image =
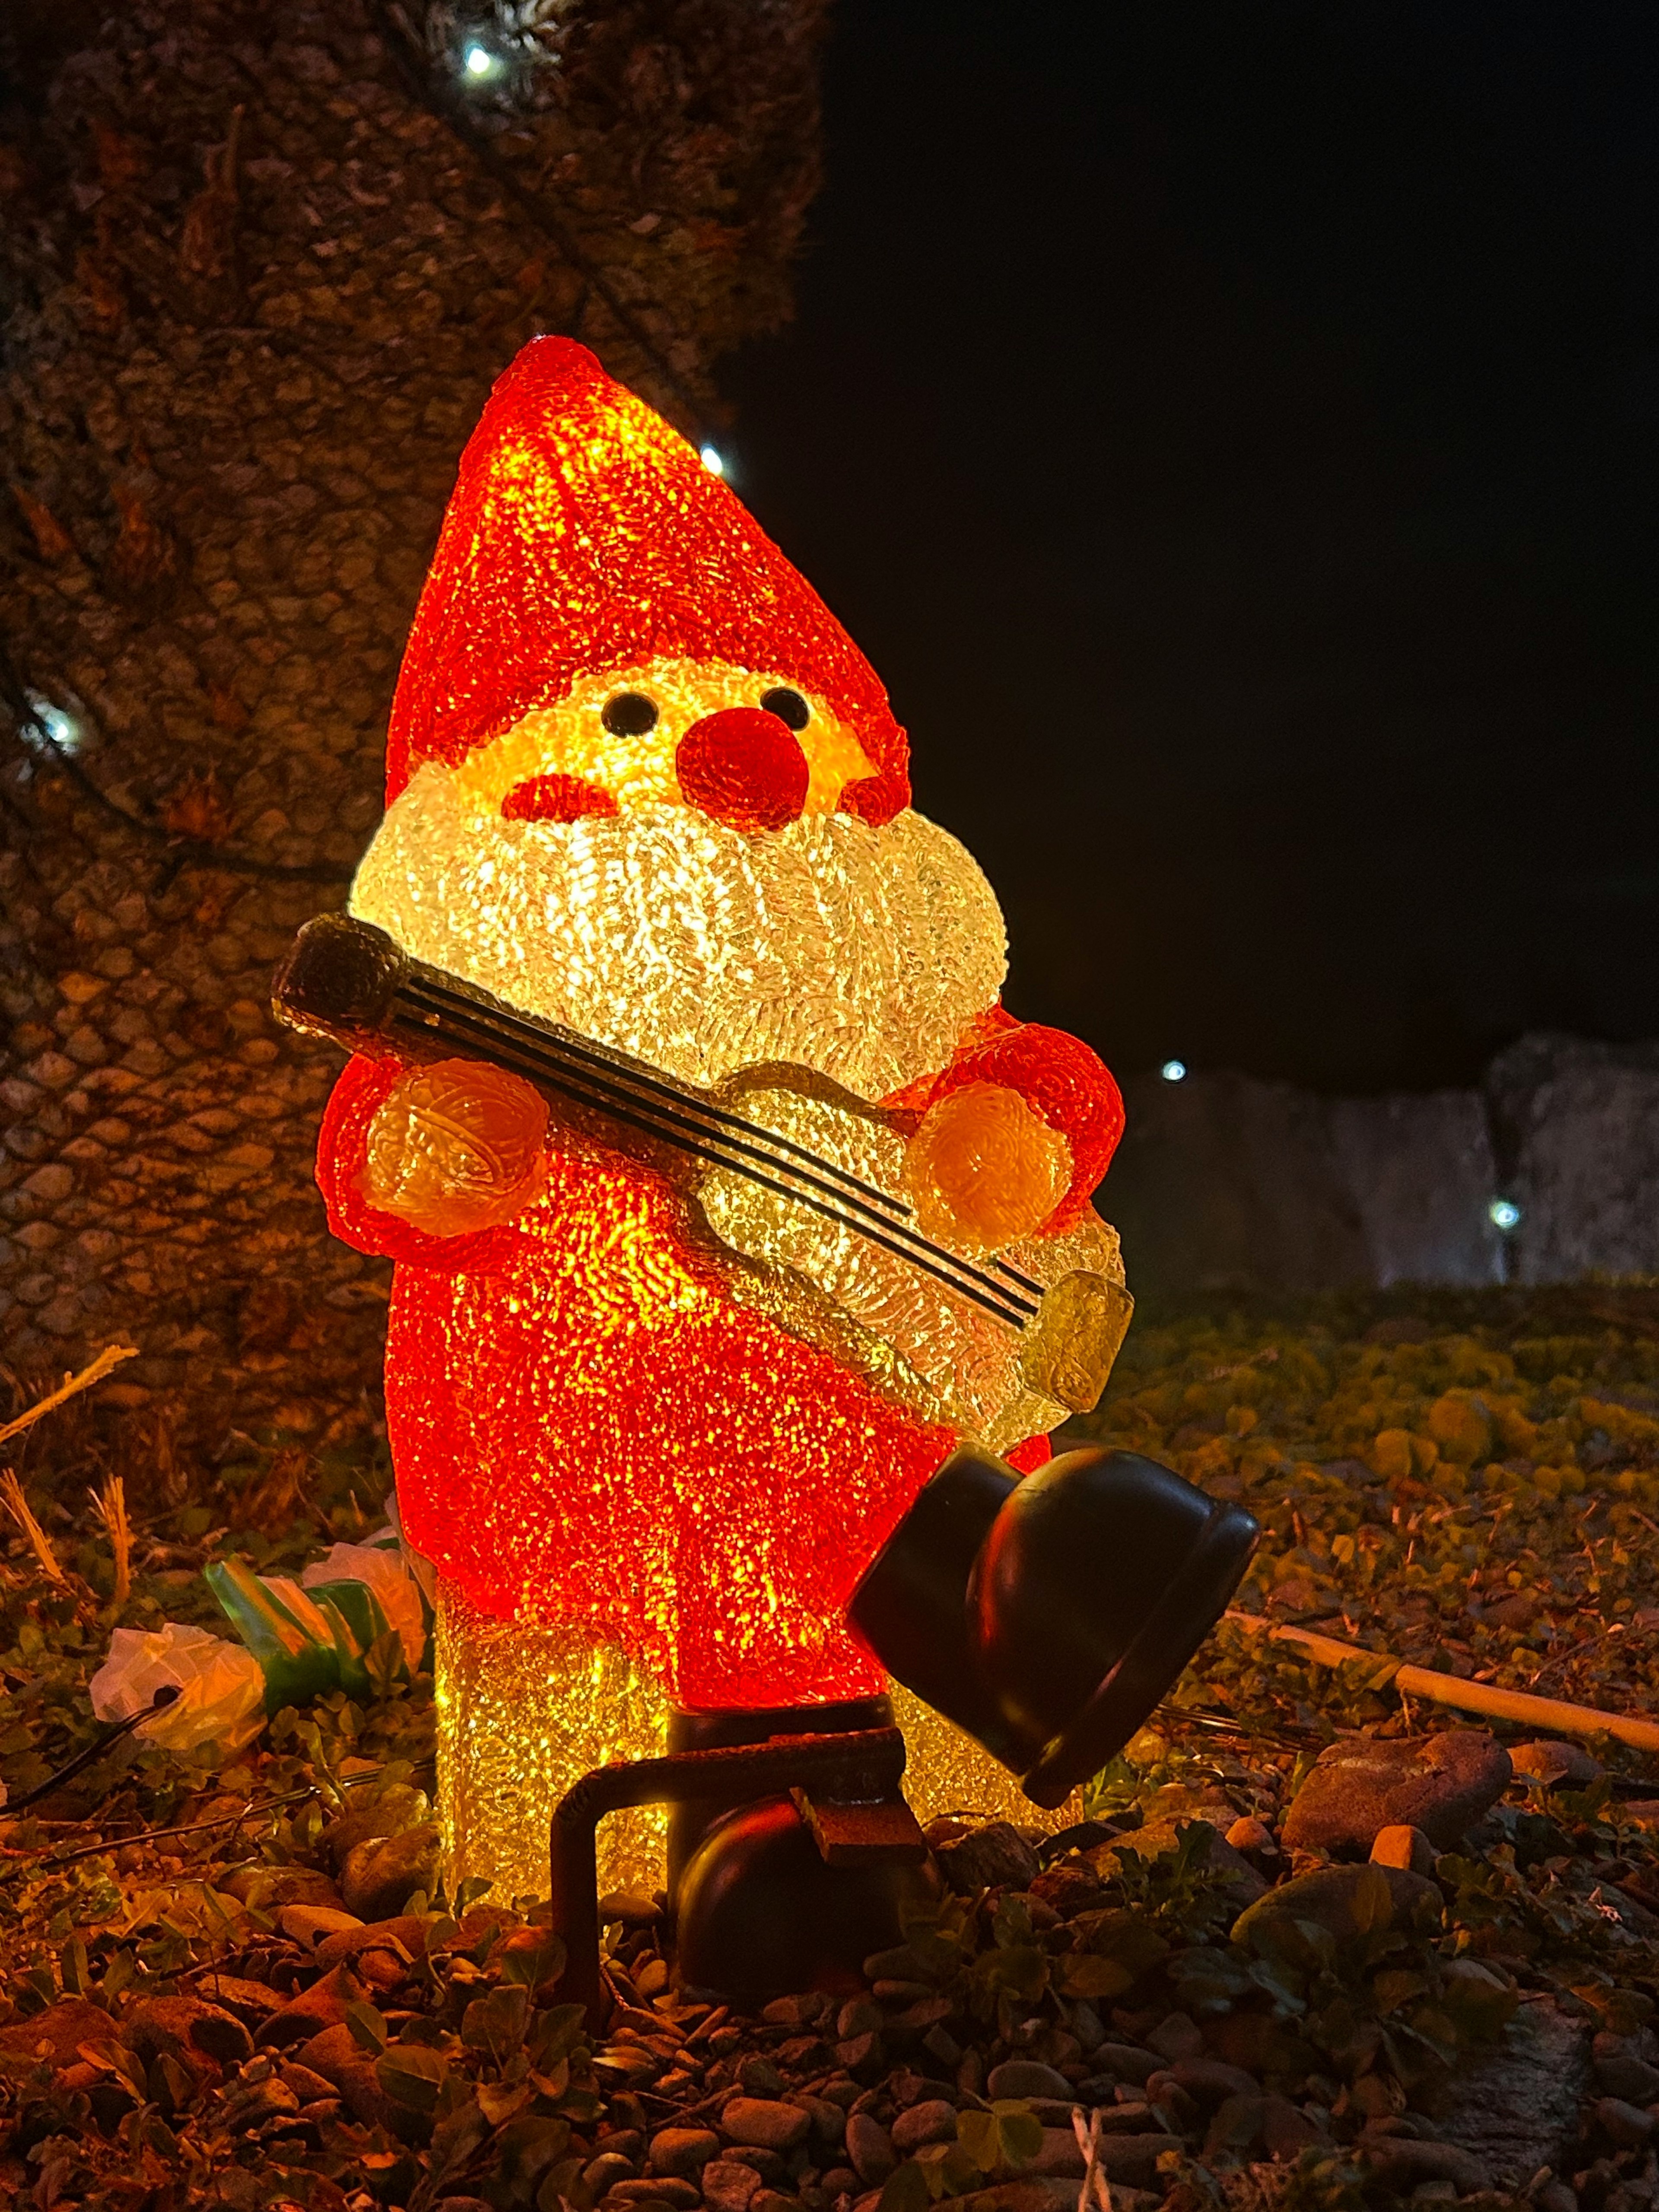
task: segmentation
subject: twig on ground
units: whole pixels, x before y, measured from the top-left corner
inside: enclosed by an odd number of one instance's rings
[[[1439,1705],[1581,1737],[1606,1735],[1640,1750],[1659,1753],[1659,1723],[1471,1681],[1407,1664],[1398,1664],[1392,1680],[1403,1699],[1409,1693]],[[1390,1654],[1372,1651],[1310,1632],[1273,1623],[1257,1616],[1230,1609],[1225,1618],[1273,1640],[1294,1644],[1328,1665],[1339,1666],[1360,1659],[1376,1666],[1389,1663]]]
[[[66,1589],[70,1587],[69,1579],[44,1529],[33,1514],[15,1472],[9,1468],[0,1472],[0,1498],[17,1528],[29,1543],[45,1575],[56,1587]]]
[[[114,1367],[137,1354],[137,1346],[115,1345],[106,1347],[82,1371],[67,1376],[59,1389],[35,1403],[0,1430],[0,1443],[3,1443],[71,1398],[102,1380]]]
[[[113,1605],[118,1608],[125,1604],[131,1594],[131,1534],[126,1514],[123,1477],[113,1475],[108,1479],[102,1492],[88,1491],[94,1511],[110,1540],[114,1564]]]

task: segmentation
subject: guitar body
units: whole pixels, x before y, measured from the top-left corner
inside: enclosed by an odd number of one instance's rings
[[[473,1057],[522,1076],[540,1091],[570,1142],[621,1152],[655,1170],[683,1199],[690,1235],[720,1263],[734,1296],[803,1340],[833,1352],[881,1393],[922,1419],[1001,1449],[1097,1403],[1132,1313],[1114,1231],[1091,1211],[1073,1228],[987,1255],[931,1241],[917,1230],[904,1190],[905,1136],[894,1116],[806,1068],[775,1064],[749,1068],[705,1091],[548,1021],[523,1015],[477,987],[406,957],[382,931],[343,916],[322,916],[304,928],[275,984],[275,1009],[287,1023],[373,1056],[416,1062]]]
[[[1023,1239],[994,1255],[1045,1292],[1033,1317],[1018,1328],[898,1253],[847,1224],[780,1200],[732,1169],[706,1164],[690,1188],[696,1207],[718,1243],[769,1276],[787,1275],[828,1299],[860,1340],[860,1366],[871,1379],[914,1411],[1000,1449],[1057,1426],[1072,1412],[1092,1408],[1103,1389],[1132,1311],[1115,1232],[1091,1210],[1076,1227],[1053,1237]],[[902,1197],[905,1138],[889,1116],[807,1071],[775,1066],[745,1071],[713,1095],[769,1130],[790,1139],[895,1199]],[[983,1266],[985,1255],[959,1254]]]

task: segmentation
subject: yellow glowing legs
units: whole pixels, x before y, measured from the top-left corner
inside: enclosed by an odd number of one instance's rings
[[[467,1878],[487,1879],[494,1902],[547,1893],[550,1822],[556,1802],[583,1774],[609,1761],[650,1757],[666,1748],[667,1702],[658,1682],[614,1648],[599,1648],[570,1630],[524,1626],[494,1620],[471,1607],[452,1583],[440,1581],[437,1607],[436,1658],[439,1805],[449,1892]],[[923,1826],[943,1814],[961,1814],[1052,1832],[1082,1816],[1077,1802],[1046,1814],[1026,1799],[1015,1779],[981,1747],[896,1684],[890,1693],[908,1748],[905,1793]],[[664,1887],[666,1808],[649,1807],[606,1818],[599,1832],[599,1887],[651,1894]]]

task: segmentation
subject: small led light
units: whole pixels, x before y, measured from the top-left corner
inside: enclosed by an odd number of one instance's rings
[[[1186,1064],[1178,1058],[1173,1058],[1162,1064],[1160,1073],[1164,1080],[1170,1083],[1179,1083],[1184,1079],[1188,1072]]]
[[[40,695],[31,692],[29,701],[40,728],[52,746],[64,752],[72,753],[77,750],[83,735],[82,726],[70,714]]]
[[[1488,1212],[1491,1221],[1502,1232],[1507,1233],[1515,1230],[1519,1224],[1522,1218],[1522,1208],[1508,1198],[1497,1198],[1489,1204]]]
[[[715,477],[723,478],[726,472],[726,464],[720,452],[712,444],[704,444],[700,448],[699,457],[703,467]]]
[[[495,76],[500,66],[498,59],[487,47],[475,43],[465,50],[463,58],[463,65],[465,74],[473,80],[481,81]]]

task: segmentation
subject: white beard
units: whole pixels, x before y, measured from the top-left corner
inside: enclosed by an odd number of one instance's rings
[[[441,766],[422,766],[388,811],[359,868],[349,900],[352,913],[386,929],[410,954],[485,988],[520,1010],[557,1021],[690,1081],[710,1085],[741,1067],[779,1060],[805,1066],[875,1100],[945,1064],[965,1026],[995,1001],[1006,974],[1006,933],[996,899],[971,855],[949,834],[911,811],[878,830],[843,814],[808,814],[780,832],[747,837],[682,805],[653,805],[565,823],[507,820],[482,813]]]

